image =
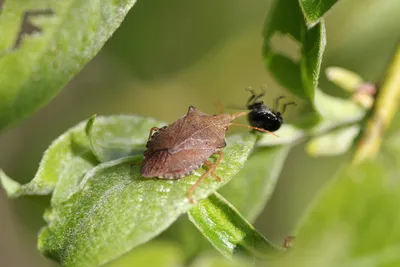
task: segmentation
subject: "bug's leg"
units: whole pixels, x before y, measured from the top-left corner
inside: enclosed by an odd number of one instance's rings
[[[263,132],[268,133],[277,137],[279,137],[278,135],[274,133],[264,129],[252,126],[239,124],[234,123],[230,123],[230,125],[241,127],[252,129]]]
[[[202,164],[207,165],[208,169],[196,182],[196,183],[191,186],[188,191],[188,198],[190,203],[194,204],[195,202],[193,198],[193,195],[194,191],[198,185],[202,183],[207,176],[210,175],[210,174],[220,182],[222,181],[222,179],[216,175],[214,171],[217,167],[222,159],[224,153],[222,151],[218,151],[214,154],[219,154],[219,158],[217,159],[215,163],[211,163],[211,162],[207,160]]]
[[[149,141],[154,132],[158,131],[160,129],[157,127],[152,127],[149,132],[149,134],[148,141]]]
[[[251,94],[251,96],[248,100],[246,104],[246,106],[248,106],[253,102],[255,101],[253,101],[256,97],[256,95],[254,91],[251,87],[247,87],[249,88],[244,89],[250,92]]]
[[[257,100],[264,96],[266,91],[266,86],[262,86],[261,89],[261,93],[254,98],[253,103],[257,102]]]
[[[290,103],[285,103],[283,106],[281,113],[283,115],[285,111],[287,106],[292,105],[296,106],[298,105],[294,102],[288,102]]]
[[[218,151],[214,154],[218,154],[219,156],[215,163],[213,165],[211,162],[211,166],[210,166],[212,170],[211,169],[211,174],[218,182],[222,182],[222,180],[219,176],[214,173],[216,172],[214,172],[217,167],[220,163],[223,157],[224,153],[222,151]],[[210,163],[209,160],[208,163]]]
[[[280,96],[276,98],[274,103],[272,111],[275,112],[277,112],[279,108],[279,101],[286,96]]]

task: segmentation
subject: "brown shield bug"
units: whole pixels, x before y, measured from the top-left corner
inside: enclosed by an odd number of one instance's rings
[[[225,139],[225,133],[230,125],[240,126],[254,129],[265,132],[269,131],[250,126],[231,123],[234,119],[248,114],[248,112],[240,112],[233,114],[224,113],[217,115],[209,115],[201,112],[193,106],[190,106],[186,115],[169,125],[161,128],[154,127],[150,130],[149,137],[144,154],[144,159],[141,171],[142,177],[156,177],[162,179],[178,179],[190,174],[204,164],[209,168],[188,191],[189,202],[194,203],[193,197],[193,193],[196,187],[210,174],[219,181],[222,181],[214,172],[216,168],[222,159],[223,153],[220,149],[226,146]],[[208,159],[212,154],[218,154],[219,156],[215,163],[210,162]]]

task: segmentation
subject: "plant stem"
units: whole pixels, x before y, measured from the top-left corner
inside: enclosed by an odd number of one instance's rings
[[[361,138],[353,158],[353,164],[358,164],[366,160],[374,159],[380,147],[382,140],[382,136],[389,126],[397,110],[400,99],[400,45],[398,45],[391,64],[388,69],[384,80],[382,86],[379,90],[374,107],[371,115],[367,122],[365,131]]]

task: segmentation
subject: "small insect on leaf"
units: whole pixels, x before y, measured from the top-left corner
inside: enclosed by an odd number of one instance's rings
[[[144,155],[144,160],[141,173],[144,177],[156,177],[162,179],[178,179],[187,176],[203,165],[207,165],[208,169],[192,187],[188,191],[188,197],[190,202],[194,203],[192,196],[196,187],[210,174],[219,181],[221,180],[214,172],[224,155],[219,149],[226,147],[225,136],[227,130],[230,125],[235,125],[259,130],[265,132],[270,132],[264,129],[259,129],[253,126],[233,124],[232,121],[237,118],[245,115],[249,112],[241,112],[233,114],[224,113],[217,115],[209,115],[197,110],[194,106],[190,106],[186,115],[168,126],[160,128],[153,127],[150,131],[149,138]],[[220,157],[213,163],[207,159],[215,153]]]
[[[247,109],[251,110],[248,115],[248,119],[250,124],[255,127],[260,128],[272,132],[277,131],[281,126],[284,122],[282,117],[288,105],[296,105],[296,102],[290,102],[283,104],[281,111],[279,111],[279,102],[285,96],[281,96],[276,99],[274,104],[273,109],[269,109],[264,103],[263,101],[256,101],[265,95],[265,91],[264,91],[257,95],[251,87],[245,89],[250,92],[251,96],[248,100],[246,104]]]

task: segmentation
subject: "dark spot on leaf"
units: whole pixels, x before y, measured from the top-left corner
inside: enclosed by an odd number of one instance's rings
[[[54,15],[54,11],[51,9],[43,9],[41,10],[32,10],[24,12],[23,17],[21,24],[20,30],[18,34],[14,45],[13,48],[16,49],[21,45],[23,37],[26,35],[31,35],[37,33],[41,33],[42,29],[31,22],[31,18],[33,17],[40,16],[50,16]],[[1,10],[1,6],[0,4],[0,8]]]

